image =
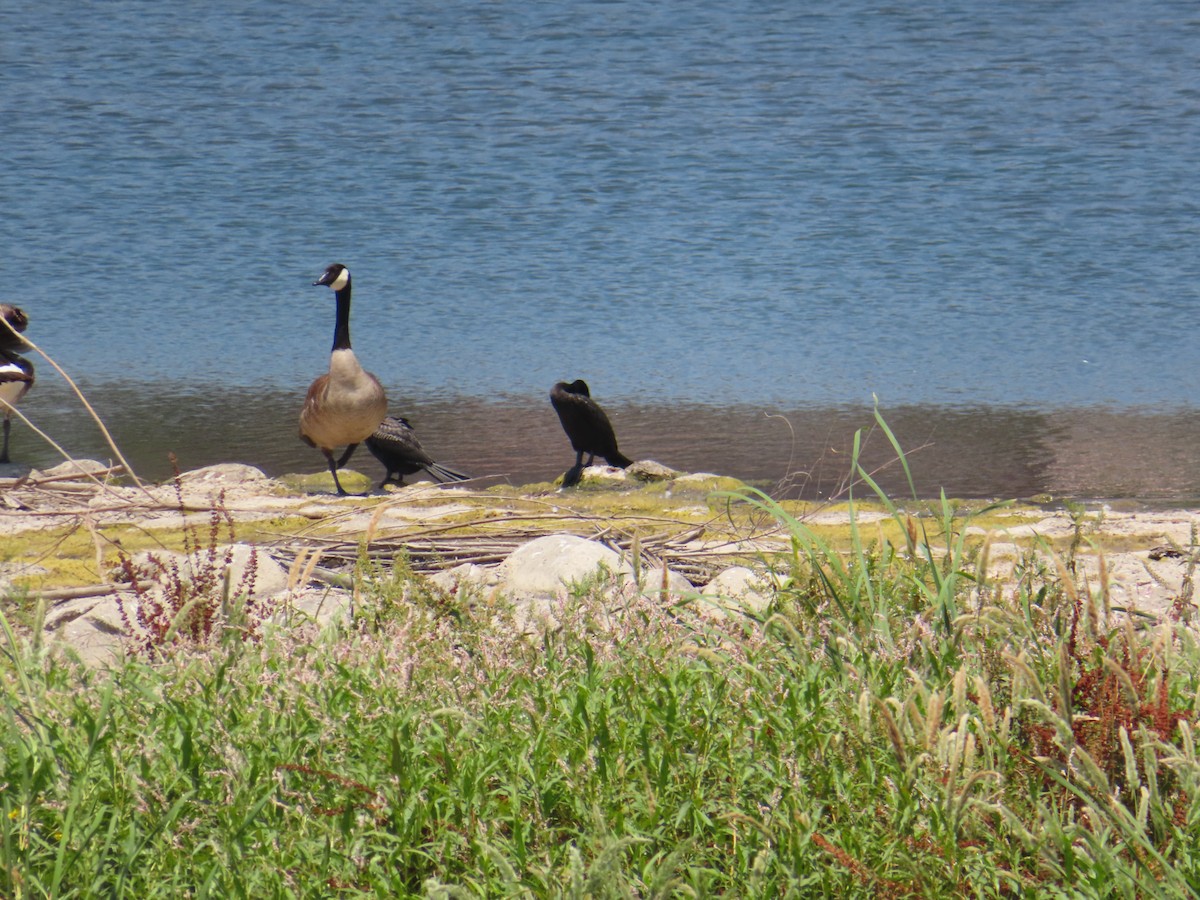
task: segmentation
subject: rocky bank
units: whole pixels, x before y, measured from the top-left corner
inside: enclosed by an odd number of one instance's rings
[[[606,592],[614,601],[645,593],[695,616],[720,616],[765,610],[787,572],[779,557],[789,549],[789,534],[777,518],[734,497],[738,482],[712,475],[676,473],[649,462],[624,471],[593,466],[579,489],[563,492],[548,484],[484,488],[422,484],[345,499],[326,493],[328,476],[269,478],[253,467],[229,463],[189,472],[163,485],[139,485],[99,462],[71,461],[47,472],[0,472],[0,587],[10,621],[45,629],[48,638],[93,664],[105,664],[145,639],[152,613],[194,587],[243,599],[241,610],[273,623],[332,622],[354,610],[356,584],[410,570],[453,595],[468,593],[480,604],[511,603],[519,627],[531,633],[555,624],[581,583]],[[988,575],[1001,589],[1016,567],[1035,561],[1053,571],[1055,553],[1074,546],[1076,579],[1090,589],[1106,583],[1109,604],[1144,619],[1191,612],[1191,572],[1200,517],[1196,512],[1018,505],[973,515],[965,533],[976,544],[987,542]],[[782,508],[835,547],[847,539],[851,514],[848,505],[795,503]],[[861,503],[854,512],[858,528],[871,539],[899,541],[901,524],[884,510]],[[904,514],[919,522],[929,518],[932,504],[915,504]]]

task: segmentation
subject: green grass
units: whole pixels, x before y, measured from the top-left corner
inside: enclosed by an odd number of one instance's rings
[[[1200,654],[1188,626],[1174,621],[1141,632],[1106,611],[1106,586],[1075,584],[1068,554],[1049,567],[1029,560],[1015,586],[984,580],[986,547],[969,549],[962,536],[970,519],[943,500],[940,516],[915,520],[882,496],[903,538],[871,541],[854,528],[850,552],[835,551],[766,496],[749,490],[737,498],[786,524],[793,537],[785,581],[769,614],[701,626],[686,610],[628,594],[608,599],[600,581],[579,586],[563,627],[539,640],[515,635],[510,610],[436,590],[405,568],[359,567],[360,602],[353,627],[319,633],[305,626],[252,643],[230,638],[201,650],[179,647],[160,662],[131,660],[109,674],[85,670],[6,630],[0,673],[0,897],[28,897],[1188,897],[1200,888],[1200,768],[1195,743]]]

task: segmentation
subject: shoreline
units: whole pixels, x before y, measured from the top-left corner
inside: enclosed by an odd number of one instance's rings
[[[1045,498],[1200,507],[1200,410],[1134,411],[1096,407],[1038,411],[1013,407],[881,406],[880,413],[906,455],[918,497],[1008,498],[1041,502]],[[720,472],[789,497],[825,501],[845,493],[856,430],[863,433],[862,462],[891,497],[912,496],[902,468],[870,405],[784,408],[778,405],[709,406],[704,404],[627,402],[602,398],[624,452],[635,459],[654,459],[679,470]],[[184,471],[232,461],[254,466],[271,476],[322,470],[322,459],[296,437],[296,418],[302,399],[298,392],[247,388],[224,389],[216,399],[181,385],[151,389],[133,384],[100,384],[85,391],[131,465],[145,480],[162,481],[172,476],[171,453]],[[556,479],[570,464],[574,456],[546,397],[539,391],[527,401],[481,397],[393,396],[390,412],[407,417],[433,458],[490,484],[522,485]],[[47,381],[22,403],[21,411],[76,458],[106,459],[112,455],[91,419],[62,385]],[[63,459],[19,421],[13,427],[12,458],[45,470]],[[362,447],[350,465],[370,474],[383,471]]]

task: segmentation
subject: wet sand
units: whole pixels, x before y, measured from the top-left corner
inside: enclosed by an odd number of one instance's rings
[[[1001,498],[1117,499],[1189,507],[1200,505],[1200,410],[1145,412],[1094,408],[1039,411],[999,407],[884,407],[883,416],[906,454],[918,497]],[[785,496],[819,499],[843,494],[849,479],[855,430],[862,429],[862,463],[893,497],[908,496],[907,481],[885,434],[875,426],[871,407],[797,408],[630,403],[599,397],[615,426],[622,450],[633,459],[652,459],[679,470],[728,474]],[[220,462],[247,462],[271,475],[324,470],[321,454],[299,442],[295,426],[303,391],[233,389],[198,393],[192,385],[84,385],[84,390],[139,476],[155,481],[171,475],[170,452],[185,470]],[[439,461],[489,481],[523,484],[554,480],[575,458],[547,399],[392,397],[391,411],[409,418],[427,450]],[[111,458],[96,425],[64,385],[41,382],[21,406],[24,413],[76,457]],[[62,457],[20,422],[13,422],[12,459],[39,467],[54,466]],[[382,467],[362,447],[349,465],[374,477],[382,477]]]

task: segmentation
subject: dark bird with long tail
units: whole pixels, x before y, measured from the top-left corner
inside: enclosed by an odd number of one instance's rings
[[[424,449],[407,420],[400,417],[386,416],[374,434],[365,441],[366,448],[385,466],[387,473],[380,485],[380,490],[394,479],[397,485],[404,485],[404,476],[423,470],[438,482],[466,481],[469,476],[435,462]]]
[[[591,465],[597,455],[603,457],[609,465],[624,469],[633,463],[619,451],[613,427],[603,409],[591,398],[588,386],[582,379],[570,383],[559,382],[554,385],[550,394],[551,402],[577,456],[575,464],[563,475],[562,488],[572,487],[579,482],[584,468]],[[584,454],[588,455],[587,463],[583,461]]]

